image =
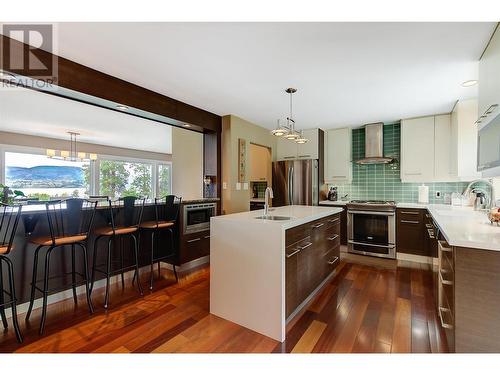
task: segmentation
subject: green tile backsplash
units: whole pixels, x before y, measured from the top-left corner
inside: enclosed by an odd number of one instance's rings
[[[333,186],[337,186],[339,199],[347,193],[349,199],[393,200],[397,202],[406,202],[410,203],[418,201],[418,189],[419,183],[402,183],[400,179],[400,123],[394,123],[392,124],[385,124],[383,129],[384,137],[384,156],[388,157],[392,157],[397,160],[391,164],[360,165],[353,162],[352,184],[329,184],[328,187]],[[462,193],[467,186],[467,182],[454,182],[452,183],[426,183],[429,188],[429,201],[432,203],[443,203],[444,193],[458,192]],[[365,132],[363,128],[352,130],[352,160],[354,161],[364,157],[365,149]],[[435,198],[435,191],[441,191],[441,198]]]

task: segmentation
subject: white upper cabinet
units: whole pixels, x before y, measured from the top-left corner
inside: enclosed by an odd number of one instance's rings
[[[351,145],[351,128],[343,128],[339,129],[326,130],[325,134],[324,144],[325,146],[325,156],[324,175],[325,183],[351,182],[352,178]]]
[[[308,142],[304,144],[297,144],[296,142],[283,138],[278,138],[277,145],[276,160],[310,159],[319,159],[319,129],[311,129],[305,130],[303,132],[304,137],[308,139]]]
[[[475,122],[478,116],[478,103],[477,99],[470,99],[457,102],[451,115],[451,125],[450,150],[451,154],[450,161],[450,166],[451,174],[456,180],[469,181],[481,177],[480,172],[477,172],[477,155],[478,137],[477,126]]]
[[[439,115],[405,120],[401,121],[401,182],[440,182],[469,181],[479,176],[476,171],[477,153],[477,129],[474,123],[477,116],[477,102],[474,98],[457,103],[452,114]]]
[[[319,133],[318,129],[312,129],[303,131],[303,136],[309,140],[306,144],[297,144],[297,153],[298,158],[303,159],[319,159]]]
[[[442,182],[454,181],[457,177],[452,175],[451,150],[451,136],[452,132],[451,123],[451,115],[446,114],[447,115],[434,116],[434,176],[433,181]]]
[[[500,113],[500,30],[497,29],[479,62],[478,100],[479,104],[478,112],[479,116],[483,115],[487,116],[482,119],[481,126],[483,126]],[[489,114],[485,114],[490,109],[495,109]],[[498,107],[491,107],[496,105]]]
[[[285,160],[296,159],[298,154],[297,144],[293,141],[283,138],[279,137],[277,141],[276,160]]]
[[[435,158],[434,149],[434,132],[435,120],[434,116],[411,119],[402,120],[401,125],[401,182],[431,182],[434,178],[434,162]]]

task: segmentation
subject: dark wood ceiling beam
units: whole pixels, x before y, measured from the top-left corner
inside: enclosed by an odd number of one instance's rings
[[[221,116],[174,99],[91,68],[43,50],[37,50],[37,57],[42,63],[47,64],[57,57],[58,72],[54,83],[58,86],[103,99],[111,101],[173,119],[202,127],[207,131],[221,132]],[[0,63],[0,68],[4,70],[4,61],[23,61],[23,56],[29,46],[23,43],[1,34],[0,42],[4,55]],[[27,69],[19,69],[14,71],[10,69],[5,69],[17,74],[36,79]],[[7,49],[2,48],[4,43],[11,43],[11,48]]]

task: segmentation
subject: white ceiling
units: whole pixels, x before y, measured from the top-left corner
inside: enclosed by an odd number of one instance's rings
[[[171,126],[106,109],[47,94],[20,88],[2,89],[0,91],[0,130],[17,133],[69,140],[68,130],[80,133],[78,141],[110,146],[170,154],[172,149],[172,141]]]
[[[290,86],[298,88],[294,103],[294,116],[300,128],[353,126],[376,121],[392,121],[410,117],[449,112],[456,100],[477,96],[477,86],[465,88],[460,85],[464,81],[477,78],[478,60],[492,33],[496,23],[60,23],[56,32],[59,55],[220,115],[234,114],[268,128],[274,127],[276,119],[288,115],[288,98],[283,90]]]
[[[62,56],[221,115],[234,114],[269,128],[274,127],[277,118],[286,116],[288,109],[288,98],[283,90],[290,86],[298,88],[294,103],[294,115],[299,127],[338,127],[378,121],[391,121],[409,117],[449,112],[457,99],[477,96],[477,87],[463,88],[460,84],[464,81],[477,78],[477,62],[493,31],[496,23],[60,23],[58,27],[58,53]]]

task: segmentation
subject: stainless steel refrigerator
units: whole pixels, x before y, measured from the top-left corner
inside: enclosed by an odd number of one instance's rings
[[[319,187],[318,160],[313,160],[308,160],[282,161],[273,162],[273,168],[272,185],[274,196],[271,204],[275,207],[290,205],[318,205]]]

